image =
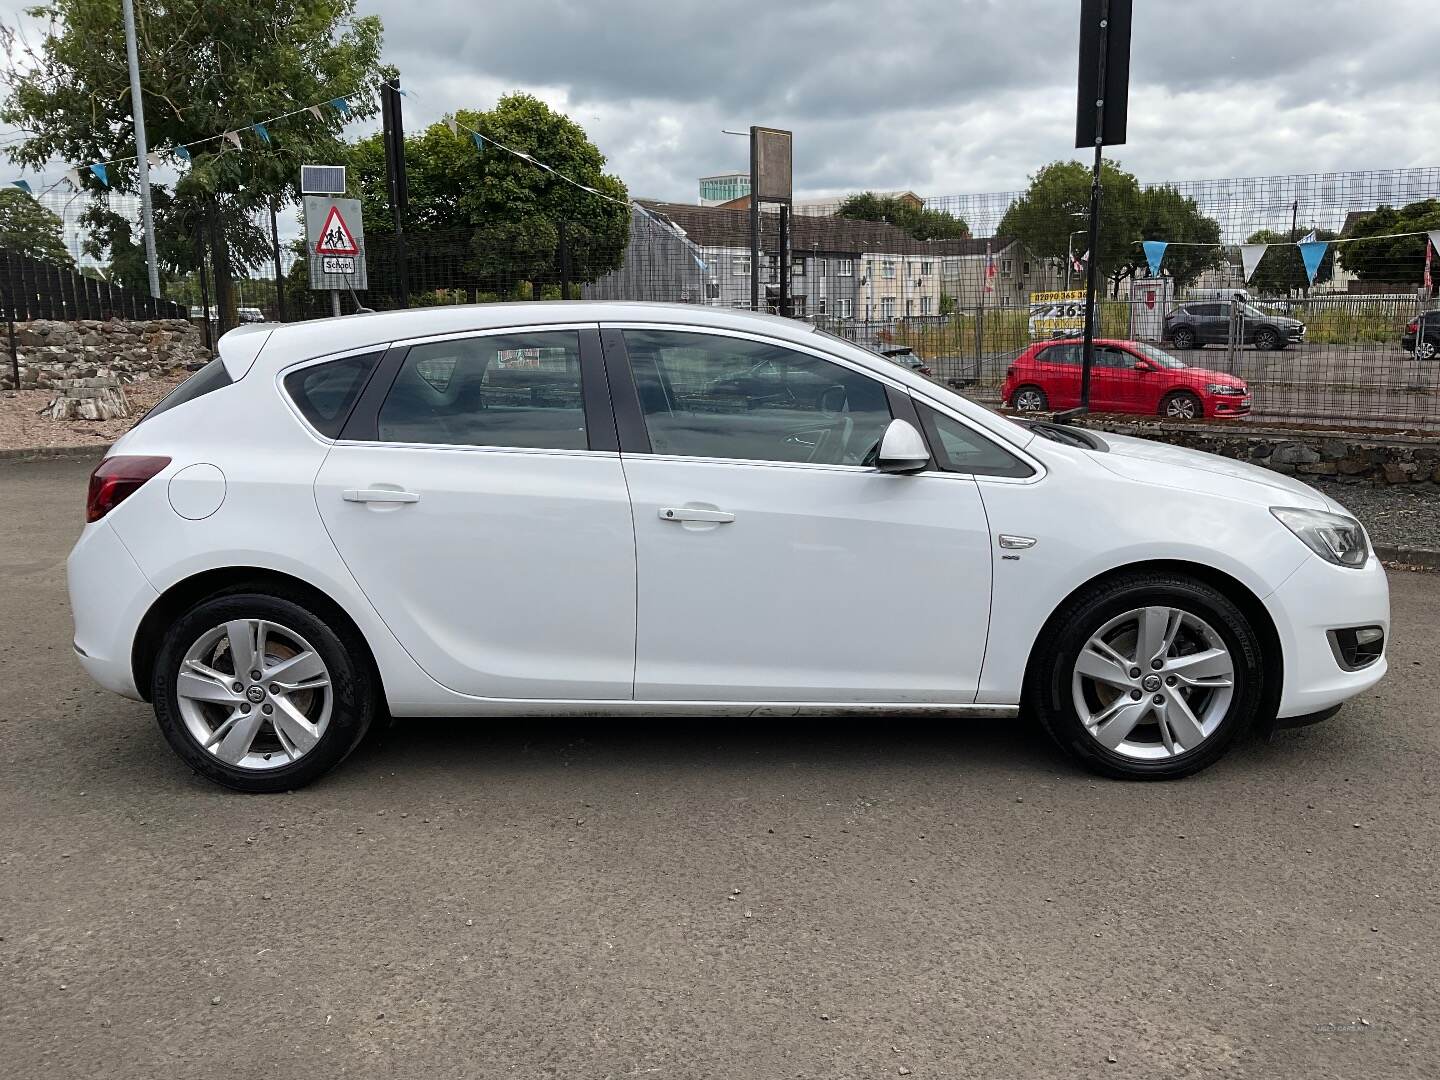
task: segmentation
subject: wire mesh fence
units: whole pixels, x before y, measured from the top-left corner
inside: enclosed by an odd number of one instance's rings
[[[922,198],[907,192],[885,193],[881,216],[840,200],[796,203],[783,244],[778,213],[760,214],[759,264],[752,266],[751,219],[745,200],[713,207],[643,200],[636,204],[624,244],[590,235],[583,221],[559,222],[541,236],[491,227],[395,237],[371,231],[364,254],[369,282],[360,290],[342,275],[325,280],[336,293],[311,290],[304,254],[286,249],[279,290],[272,266],[258,266],[237,283],[249,317],[314,318],[364,309],[554,299],[653,301],[772,312],[798,319],[900,359],[988,405],[1067,407],[1078,393],[1077,350],[1069,347],[1083,326],[1083,291],[1088,262],[1084,189],[1047,192],[1039,177],[1028,191]],[[1424,168],[1138,184],[1118,174],[1108,182],[1100,249],[1094,256],[1101,295],[1091,407],[1111,411],[1400,430],[1440,430],[1440,323],[1426,259],[1426,230],[1440,227],[1440,169]],[[1311,278],[1295,243],[1311,237],[1332,242]],[[1151,273],[1140,238],[1172,240],[1158,274]],[[1246,267],[1239,245],[1268,245],[1258,263]]]

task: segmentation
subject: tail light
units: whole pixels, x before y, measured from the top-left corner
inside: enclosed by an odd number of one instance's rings
[[[1406,324],[1405,332],[1411,334],[1416,333],[1418,328],[1418,320],[1413,320]]]
[[[171,458],[160,456],[134,456],[119,455],[105,458],[90,475],[86,511],[87,524],[98,521],[171,463]]]

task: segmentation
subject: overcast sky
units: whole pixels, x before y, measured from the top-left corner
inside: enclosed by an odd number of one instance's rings
[[[697,176],[744,168],[746,142],[720,132],[760,123],[794,130],[797,195],[823,195],[861,189],[908,188],[927,195],[1013,190],[1046,161],[1073,156],[1078,0],[845,0],[755,3],[750,0],[611,0],[603,5],[562,0],[477,5],[473,0],[360,0],[360,12],[379,14],[385,23],[385,59],[397,66],[408,89],[406,127],[412,131],[458,107],[487,108],[504,92],[524,88],[564,111],[586,129],[634,195],[695,201]],[[1434,136],[1440,129],[1440,23],[1431,0],[1136,0],[1128,144],[1112,152],[1144,181],[1440,164]],[[11,24],[23,2],[0,0],[0,15]]]

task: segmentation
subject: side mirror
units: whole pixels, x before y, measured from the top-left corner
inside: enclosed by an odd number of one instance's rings
[[[929,450],[921,435],[912,424],[902,419],[893,419],[886,429],[879,445],[878,455],[875,464],[880,472],[900,474],[917,472],[926,468],[930,462]]]

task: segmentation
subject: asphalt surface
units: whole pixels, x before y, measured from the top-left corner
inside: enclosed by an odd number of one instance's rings
[[[291,796],[241,797],[195,779],[166,748],[146,708],[93,689],[71,657],[62,561],[80,526],[85,463],[0,464],[0,1077],[817,1077],[1434,1077],[1440,965],[1436,870],[1440,862],[1439,575],[1395,575],[1392,675],[1329,722],[1242,746],[1210,771],[1176,784],[1102,782],[1072,768],[1029,723],[410,721],[365,746],[328,780]]]

